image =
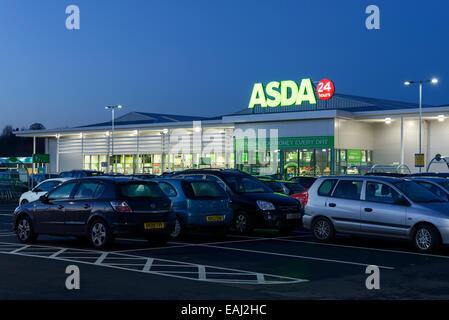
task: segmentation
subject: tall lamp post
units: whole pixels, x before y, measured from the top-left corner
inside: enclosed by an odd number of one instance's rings
[[[114,125],[115,113],[115,109],[122,109],[122,105],[115,105],[113,106],[106,106],[105,109],[107,110],[111,110],[112,114],[111,131],[111,156],[114,157],[113,166],[112,172],[115,173],[116,158],[114,156]]]
[[[422,103],[422,91],[423,83],[430,83],[435,84],[439,83],[437,78],[433,78],[429,80],[405,81],[403,85],[409,86],[413,84],[418,84],[419,86],[419,154],[422,154]],[[421,167],[419,167],[419,172],[421,172]]]

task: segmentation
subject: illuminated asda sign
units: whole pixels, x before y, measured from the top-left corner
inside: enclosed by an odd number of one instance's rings
[[[316,98],[311,79],[309,77],[301,80],[299,85],[294,81],[290,80],[282,81],[281,82],[275,81],[270,82],[264,87],[262,83],[255,83],[252,92],[248,108],[254,108],[254,106],[258,105],[262,107],[275,107],[282,106],[301,105],[305,100],[310,104],[316,104]],[[333,82],[327,79],[324,79],[318,83],[317,89],[317,93],[320,99],[326,100],[331,98],[334,92],[334,87]]]

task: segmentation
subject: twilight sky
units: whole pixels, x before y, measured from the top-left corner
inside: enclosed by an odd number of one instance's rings
[[[332,79],[338,93],[416,102],[419,88],[402,86],[403,80],[426,79],[436,76],[441,80],[437,86],[427,85],[424,89],[424,103],[438,105],[449,104],[449,0],[408,1],[390,0],[359,1],[353,0],[281,0],[275,1],[253,0],[186,0],[180,1],[122,0],[0,0],[0,129],[9,124],[19,128],[39,121],[49,128],[71,126],[107,121],[111,116],[103,107],[112,103],[126,106],[118,115],[133,111],[209,116],[229,113],[247,107],[254,82],[293,80],[310,77],[314,80]],[[81,29],[68,31],[65,26],[66,7],[71,4],[79,5],[81,15]],[[380,30],[367,30],[365,26],[365,8],[372,3],[380,7]]]

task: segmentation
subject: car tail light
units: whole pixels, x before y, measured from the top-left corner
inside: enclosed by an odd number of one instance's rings
[[[309,195],[308,196],[308,191],[305,191],[304,194],[303,206],[304,208],[307,204]]]
[[[124,201],[111,201],[110,203],[113,209],[117,212],[132,212],[132,211],[128,204]]]

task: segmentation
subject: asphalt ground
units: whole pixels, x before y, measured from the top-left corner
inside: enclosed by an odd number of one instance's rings
[[[147,299],[197,299],[201,300],[266,299],[272,300],[319,299],[449,299],[449,248],[444,248],[432,254],[419,254],[406,242],[376,239],[361,239],[343,235],[338,236],[332,244],[316,243],[307,230],[296,230],[291,236],[282,236],[273,230],[257,230],[250,236],[229,235],[223,239],[216,239],[205,233],[192,234],[178,241],[170,241],[165,247],[150,247],[145,239],[117,239],[112,247],[103,251],[93,250],[88,244],[71,237],[40,236],[35,244],[27,246],[19,243],[12,229],[12,213],[15,203],[0,205],[0,299],[118,299],[122,300]],[[80,290],[67,290],[65,283],[68,276],[65,272],[68,265],[76,265],[80,271]],[[365,283],[368,276],[365,271],[368,265],[378,265],[380,274],[380,289],[367,290]]]

